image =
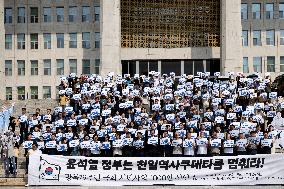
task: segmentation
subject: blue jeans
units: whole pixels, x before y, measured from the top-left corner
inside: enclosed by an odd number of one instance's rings
[[[13,156],[14,157],[6,158],[4,160],[4,166],[5,174],[7,177],[10,173],[10,164],[12,167],[12,174],[16,174],[16,166],[15,157]]]

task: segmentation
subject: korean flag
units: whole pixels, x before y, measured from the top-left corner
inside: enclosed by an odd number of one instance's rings
[[[40,157],[40,161],[39,174],[39,182],[41,182],[41,180],[50,181],[55,180],[59,181],[59,177],[61,169],[62,168],[58,165],[50,163],[43,159],[41,155]]]

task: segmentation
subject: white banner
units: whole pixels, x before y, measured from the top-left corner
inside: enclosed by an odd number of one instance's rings
[[[131,158],[127,157],[106,157],[102,158],[82,157],[51,156],[40,154],[34,154],[30,158],[28,181],[29,185],[69,185],[92,186],[111,186],[134,185],[151,185],[155,184],[160,185],[243,185],[271,184],[284,185],[284,154],[260,155],[250,156],[202,157],[196,157],[192,158],[184,157],[167,158],[163,157],[135,157]]]

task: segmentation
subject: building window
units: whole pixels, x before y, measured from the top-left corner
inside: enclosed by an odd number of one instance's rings
[[[69,61],[70,73],[74,73],[77,74],[77,59],[69,59]]]
[[[260,57],[253,57],[253,66],[254,72],[262,73],[262,58]]]
[[[58,33],[56,34],[57,40],[57,48],[64,48],[64,34],[62,33]]]
[[[253,32],[253,45],[256,46],[261,46],[261,31],[257,30],[256,30],[254,31]]]
[[[83,59],[82,62],[82,74],[90,74],[90,60],[88,59]]]
[[[275,44],[274,40],[275,42],[275,34],[274,30],[267,30],[266,33],[266,45],[270,45],[274,46]]]
[[[100,59],[95,59],[95,64],[94,68],[95,70],[95,74],[99,74],[100,72]]]
[[[280,19],[284,19],[284,3],[280,3],[279,6],[279,17]]]
[[[82,35],[82,48],[89,49],[90,47],[90,33],[88,32],[83,32]]]
[[[248,57],[243,57],[243,73],[249,73],[249,66],[248,61]]]
[[[44,75],[51,75],[51,60],[49,59],[45,59],[43,60],[44,66]]]
[[[38,49],[38,34],[30,34],[31,42],[31,49]]]
[[[5,25],[7,23],[12,23],[12,8],[5,8],[4,11],[4,21]]]
[[[43,99],[46,99],[51,98],[51,86],[43,86]]]
[[[5,49],[12,49],[12,34],[5,34]]]
[[[95,48],[100,48],[100,33],[99,32],[95,32]]]
[[[90,22],[90,7],[88,6],[83,6],[82,9],[82,22]]]
[[[284,72],[284,56],[281,56],[280,59],[280,72]]]
[[[261,19],[261,4],[257,3],[253,3],[252,6],[252,13],[253,19]]]
[[[77,33],[69,33],[69,39],[70,37],[69,42],[69,48],[77,48]]]
[[[49,33],[45,33],[43,34],[44,42],[44,49],[51,49],[51,34]]]
[[[280,30],[280,45],[284,45],[284,30]]]
[[[62,59],[58,59],[56,60],[57,64],[57,75],[64,75],[64,60]]]
[[[6,87],[6,100],[12,100],[12,87]]]
[[[38,7],[31,7],[30,10],[31,11],[30,20],[31,23],[38,23]]]
[[[52,14],[51,7],[44,7],[43,10],[43,14],[44,22],[46,23],[50,23],[52,20]]]
[[[18,76],[24,76],[25,74],[25,61],[23,60],[17,60],[18,68]]]
[[[30,91],[31,99],[38,99],[38,86],[30,86]]]
[[[248,46],[248,31],[247,30],[243,30],[242,33],[242,45],[244,46]]]
[[[18,86],[17,89],[18,96],[18,100],[25,100],[25,86]]]
[[[17,34],[17,48],[20,49],[25,49],[25,34],[19,33],[21,34]]]
[[[57,22],[64,22],[64,7],[56,7],[56,10]]]
[[[95,21],[99,21],[100,19],[100,6],[96,6],[94,7],[95,15]]]
[[[77,7],[75,6],[71,6],[73,7],[69,7],[69,22],[75,22],[76,20],[77,11]]]
[[[25,23],[25,8],[23,7],[18,7],[18,23]]]
[[[241,4],[241,19],[243,20],[247,20],[248,18],[248,5],[246,4]]]
[[[38,75],[38,61],[36,60],[31,60],[31,75]]]
[[[265,9],[266,13],[265,11],[266,17],[266,19],[273,19],[274,17],[274,4],[272,3],[268,3],[265,5]]]
[[[275,57],[273,56],[268,56],[267,59],[267,72],[275,72]]]
[[[5,60],[5,76],[12,76],[12,60]]]

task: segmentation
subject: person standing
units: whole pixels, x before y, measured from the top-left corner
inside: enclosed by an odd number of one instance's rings
[[[10,123],[10,116],[11,116],[13,112],[14,106],[15,103],[13,103],[11,107],[8,110],[4,105],[2,108],[2,112],[0,112],[0,133],[3,133],[4,134],[7,130],[8,132],[8,128]]]
[[[7,132],[6,132],[2,140],[2,156],[4,164],[5,174],[6,177],[9,177],[10,173],[14,175],[15,177],[16,171],[16,166],[15,159],[14,146],[13,133]],[[10,164],[11,166],[11,173],[10,170]]]
[[[28,173],[29,158],[31,155],[38,153],[38,154],[42,154],[42,151],[38,149],[38,144],[37,143],[33,143],[32,146],[32,148],[28,150],[27,156],[25,157],[27,157],[26,161],[27,167],[26,173]]]
[[[26,114],[26,108],[22,108],[22,113],[20,117],[19,115],[20,129],[20,133],[21,139],[20,138],[20,143],[21,145],[26,137],[27,137],[28,133],[28,116]]]

